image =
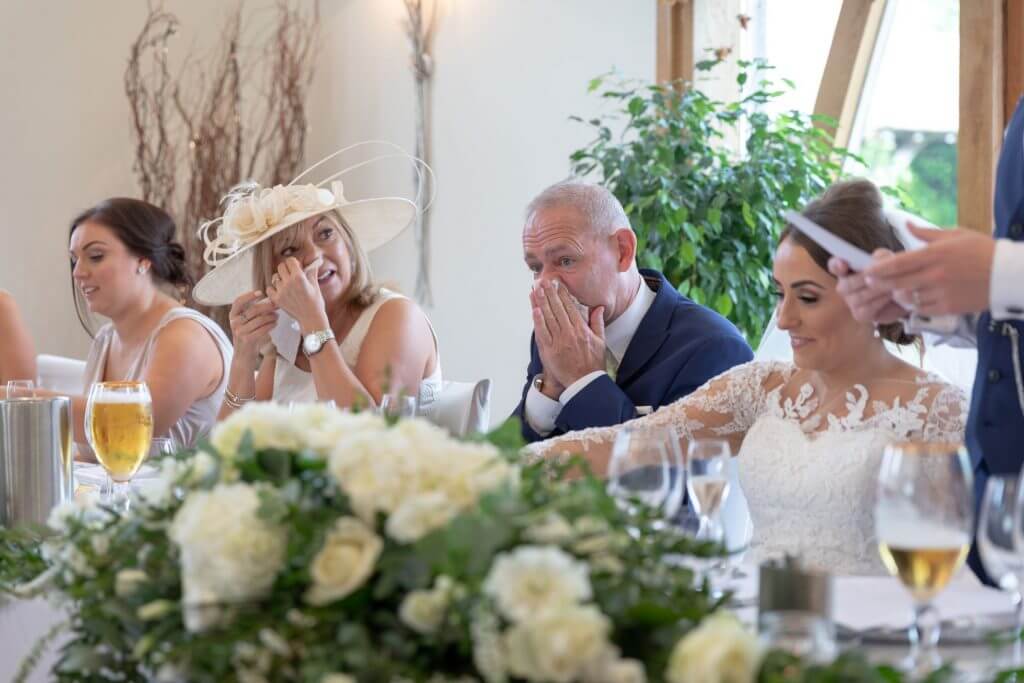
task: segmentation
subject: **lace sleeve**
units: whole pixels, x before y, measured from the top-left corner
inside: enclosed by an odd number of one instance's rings
[[[792,366],[786,363],[753,361],[733,368],[711,380],[691,394],[672,403],[647,416],[641,417],[616,426],[586,429],[532,445],[526,451],[531,459],[581,454],[588,459],[597,472],[605,472],[611,446],[622,427],[674,427],[681,440],[706,437],[728,438],[736,447],[739,441],[763,410],[765,396],[771,385],[781,383],[772,379],[784,378],[790,374]]]
[[[945,442],[958,443],[964,440],[968,407],[966,395],[959,387],[949,384],[942,384],[930,405],[922,432],[923,440],[930,442]]]

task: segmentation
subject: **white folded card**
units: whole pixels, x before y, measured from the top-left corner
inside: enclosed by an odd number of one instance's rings
[[[788,222],[831,254],[843,260],[855,271],[859,272],[865,269],[871,262],[870,254],[851,244],[798,213],[792,210],[785,212],[785,217]]]

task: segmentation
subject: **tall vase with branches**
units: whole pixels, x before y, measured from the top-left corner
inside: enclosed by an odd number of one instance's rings
[[[217,53],[207,59],[186,57],[177,72],[170,67],[172,38],[180,32],[180,20],[160,5],[151,5],[141,31],[131,47],[124,81],[131,114],[135,153],[134,167],[143,199],[170,209],[176,215],[191,272],[197,277],[204,273],[203,244],[194,230],[203,220],[217,216],[222,195],[240,180],[256,177],[264,184],[288,183],[301,169],[307,132],[306,97],[311,80],[318,39],[319,3],[304,11],[288,0],[277,1],[268,35],[252,37],[239,4],[227,14]],[[251,44],[261,46],[253,50],[242,46]]]

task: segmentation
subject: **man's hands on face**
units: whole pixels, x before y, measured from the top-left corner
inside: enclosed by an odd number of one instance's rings
[[[530,293],[536,341],[544,369],[544,394],[556,400],[565,389],[577,380],[593,371],[605,371],[604,306],[597,306],[589,312],[589,321],[583,317],[567,288],[557,281],[540,280]]]

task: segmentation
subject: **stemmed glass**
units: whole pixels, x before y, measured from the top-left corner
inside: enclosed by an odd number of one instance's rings
[[[939,620],[933,601],[963,564],[970,546],[974,516],[972,475],[966,450],[959,444],[925,443],[903,443],[888,446],[885,450],[880,469],[875,514],[876,533],[882,558],[890,573],[898,578],[909,591],[914,602],[914,621],[909,632],[911,650],[901,667],[917,675],[924,675],[936,669],[941,663],[937,648],[940,633]]]
[[[687,471],[687,487],[690,503],[700,517],[700,525],[696,538],[720,543],[724,541],[724,529],[720,519],[720,512],[729,492],[727,469],[732,452],[728,442],[722,439],[694,439],[689,444],[686,467]]]
[[[673,519],[679,510],[683,497],[683,476],[682,457],[674,431],[668,428],[656,428],[626,427],[618,431],[613,447],[608,470],[608,492],[628,506],[630,500],[638,500],[650,507],[660,509],[666,519]]]
[[[402,419],[415,417],[418,410],[418,402],[415,396],[400,394],[384,394],[381,399],[381,402],[378,410],[379,414],[387,418],[396,419]]]
[[[1011,666],[1019,669],[1022,659],[1020,634],[1024,624],[1024,602],[1022,594],[1022,584],[1024,580],[1024,556],[1017,550],[1021,547],[1016,537],[1020,535],[1020,484],[1018,475],[991,475],[987,482],[981,507],[977,535],[979,553],[987,573],[999,587],[1010,595],[1016,616],[1016,624]]]
[[[35,388],[33,380],[29,380],[25,379],[21,380],[8,380],[6,384],[6,398],[10,399],[31,398],[35,398]]]
[[[88,396],[85,417],[85,427],[88,440],[98,460],[114,483],[108,501],[127,511],[129,503],[128,491],[131,480],[150,451],[153,431],[152,402],[146,382],[134,381],[117,381],[113,382],[99,382],[92,385]]]

